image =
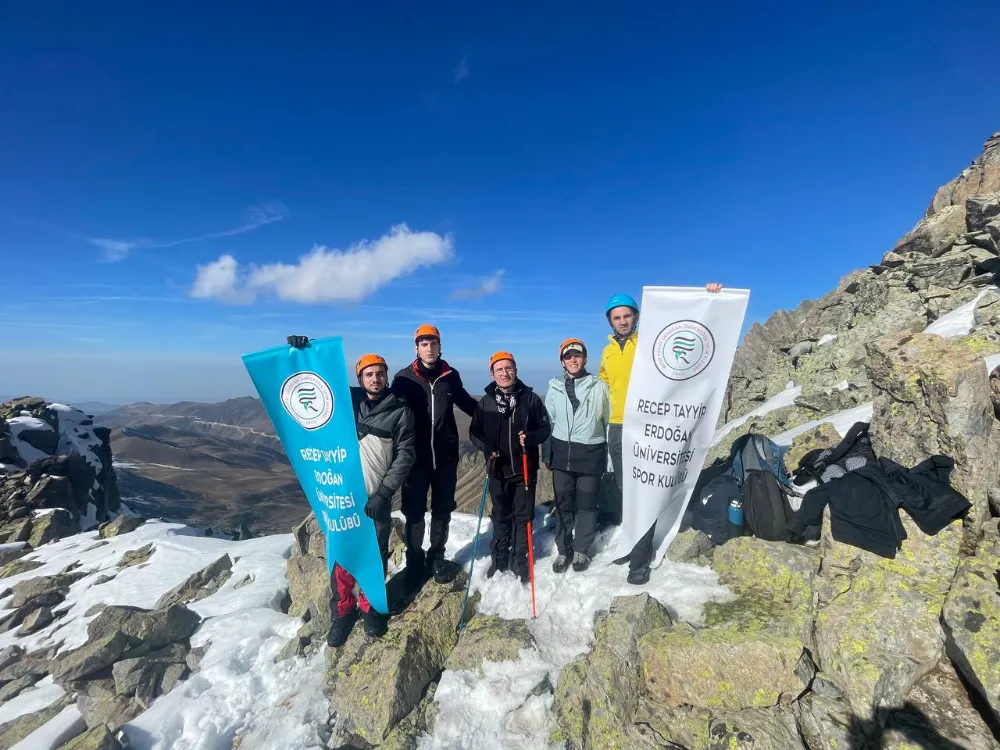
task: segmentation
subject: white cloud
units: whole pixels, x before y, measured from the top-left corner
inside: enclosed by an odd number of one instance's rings
[[[501,280],[505,272],[504,268],[496,271],[490,276],[485,279],[477,287],[454,290],[450,296],[453,299],[469,299],[490,296],[497,293],[500,287]]]
[[[116,262],[122,260],[127,257],[130,252],[137,247],[144,246],[145,243],[137,241],[118,240],[102,238],[87,238],[89,243],[103,250],[101,262]]]
[[[470,69],[468,63],[467,58],[463,56],[453,71],[454,80],[455,84],[458,84],[470,75]]]
[[[103,238],[85,238],[87,242],[103,250],[102,262],[117,262],[125,259],[134,249],[152,249],[165,248],[212,239],[238,235],[250,232],[264,226],[285,219],[288,214],[287,208],[279,202],[249,207],[245,213],[243,223],[230,229],[163,242],[142,239],[136,240],[122,240]]]
[[[190,290],[190,296],[203,299],[215,299],[235,304],[253,301],[253,295],[248,293],[242,287],[241,276],[238,262],[230,255],[223,255],[218,260],[203,266],[198,264],[196,278]]]
[[[363,241],[345,250],[318,246],[299,258],[298,264],[290,265],[280,262],[243,269],[231,255],[223,255],[216,261],[205,266],[198,266],[196,278],[190,292],[191,296],[228,302],[250,302],[259,294],[272,294],[282,300],[310,304],[333,302],[357,302],[393,280],[408,275],[419,268],[444,263],[452,258],[453,246],[451,238],[432,232],[413,232],[404,223],[391,228],[390,232],[373,242]]]

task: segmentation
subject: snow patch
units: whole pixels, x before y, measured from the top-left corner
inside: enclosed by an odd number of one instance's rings
[[[790,380],[785,389],[777,394],[760,406],[752,410],[743,416],[726,423],[716,431],[712,441],[713,446],[719,443],[726,434],[746,423],[751,417],[764,415],[776,409],[792,405],[797,397],[801,395],[802,387],[794,385]]]
[[[997,289],[995,287],[987,287],[979,292],[973,300],[960,306],[940,317],[924,329],[924,333],[935,334],[947,338],[952,338],[967,335],[975,326],[974,311],[978,302],[988,291]]]
[[[856,422],[868,422],[872,419],[873,407],[873,402],[867,402],[858,406],[824,417],[805,423],[772,437],[773,441],[780,446],[789,446],[796,437],[801,434],[817,427],[825,423],[830,423],[842,438]]]
[[[834,341],[838,338],[838,334],[824,334],[818,341],[816,345],[818,347],[823,346]]]
[[[58,714],[21,741],[12,746],[11,750],[57,750],[70,740],[87,729],[86,723],[75,703],[66,707]]]
[[[0,706],[0,724],[8,722],[21,716],[42,710],[58,700],[65,694],[65,689],[54,684],[52,676],[47,676],[33,687],[24,691],[14,698],[7,701]]]
[[[25,430],[36,430],[52,432],[54,431],[51,425],[40,419],[28,416],[17,416],[8,421],[8,425],[12,434],[16,436]]]

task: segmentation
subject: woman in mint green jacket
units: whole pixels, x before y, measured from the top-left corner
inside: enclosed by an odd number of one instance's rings
[[[590,564],[597,523],[599,489],[602,476],[608,467],[607,434],[610,415],[610,401],[607,384],[586,371],[587,349],[580,339],[568,339],[559,346],[559,357],[564,369],[563,376],[550,380],[544,402],[552,428],[551,436],[543,446],[543,459],[552,472],[555,501],[557,557],[552,566],[554,572],[563,573],[572,561],[574,571],[584,571]]]

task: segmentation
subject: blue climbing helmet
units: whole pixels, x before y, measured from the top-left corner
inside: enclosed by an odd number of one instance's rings
[[[632,308],[638,315],[639,307],[634,298],[627,294],[613,294],[610,298],[606,307],[606,317],[610,318],[610,313],[614,308],[624,306]]]

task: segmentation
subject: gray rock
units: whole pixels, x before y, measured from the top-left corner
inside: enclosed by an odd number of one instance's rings
[[[1,543],[27,542],[31,535],[32,525],[32,521],[30,517],[24,517],[29,511],[25,507],[18,510],[22,517],[14,520],[6,525],[0,533]]]
[[[158,695],[163,695],[169,693],[184,677],[187,672],[186,667],[183,663],[179,664],[166,664],[165,666],[158,690]]]
[[[5,565],[0,571],[0,579],[16,576],[43,566],[45,563],[38,560],[32,560],[18,559]]]
[[[172,605],[164,609],[148,610],[135,607],[114,605],[107,607],[99,616],[88,624],[88,635],[91,640],[99,640],[119,631],[131,639],[141,641],[153,650],[178,641],[187,640],[196,631],[200,621],[200,616],[183,605]]]
[[[99,534],[101,538],[105,539],[133,532],[141,526],[146,519],[128,515],[120,515],[99,529]]]
[[[1000,723],[1000,595],[996,577],[1000,564],[1000,541],[989,538],[983,542],[976,556],[963,561],[950,591],[943,611],[942,622],[946,636],[947,653],[967,681],[990,707],[996,721]]]
[[[1000,191],[991,194],[971,196],[965,201],[966,215],[966,227],[969,232],[983,231],[990,223],[1000,215]]]
[[[31,534],[28,541],[34,549],[50,542],[80,533],[80,527],[78,522],[67,510],[57,509],[50,513],[34,518],[32,522]]]
[[[792,357],[798,357],[809,353],[813,350],[814,346],[813,342],[809,341],[804,341],[796,344],[789,350],[788,354]]]
[[[0,704],[12,699],[25,690],[32,687],[43,678],[43,674],[34,673],[30,673],[7,683],[0,689]]]
[[[53,622],[54,618],[53,614],[49,607],[45,606],[41,606],[25,617],[17,634],[19,636],[29,635],[38,631],[46,627]]]
[[[899,708],[915,682],[937,664],[944,648],[939,619],[957,567],[962,539],[962,522],[956,521],[933,537],[924,535],[905,512],[899,515],[908,536],[894,560],[833,540],[830,532],[829,511],[824,515],[822,567],[814,586],[820,603],[815,626],[816,655],[825,678],[836,683],[861,722],[873,721],[876,711]]]
[[[61,602],[69,591],[71,585],[85,576],[87,574],[72,573],[36,577],[19,582],[13,586],[12,591],[13,595],[11,607],[20,607],[31,604],[50,594],[58,594],[58,598],[52,600],[46,599],[46,605],[52,606]]]
[[[37,652],[33,652],[22,656],[5,667],[0,672],[0,685],[8,683],[28,675],[38,675],[39,678],[48,674],[50,663],[53,657],[53,653],[50,649]]]
[[[17,645],[11,645],[0,651],[0,672],[15,662],[21,659],[25,654],[24,649]]]
[[[56,716],[73,701],[70,695],[65,695],[48,706],[35,712],[22,715],[0,725],[0,750],[8,750],[23,740]]]
[[[128,650],[132,643],[126,635],[120,632],[97,638],[92,637],[84,646],[59,656],[51,666],[50,672],[57,684],[63,684],[92,674],[112,665]]]
[[[704,532],[692,529],[688,529],[678,533],[668,547],[666,551],[666,556],[675,562],[693,563],[703,565],[707,563],[708,558],[713,554],[714,546],[711,540]]]
[[[173,589],[162,596],[156,603],[155,609],[165,608],[175,604],[188,604],[202,599],[216,592],[230,578],[233,561],[228,554],[225,554],[198,572],[194,573]]]
[[[882,740],[884,750],[904,750],[915,746],[923,747],[1000,748],[982,717],[971,704],[968,694],[948,659],[942,659],[936,668],[921,679],[907,697],[906,706],[888,714]]]
[[[478,615],[468,622],[461,632],[458,642],[446,662],[446,669],[482,672],[482,662],[517,661],[520,657],[520,650],[534,649],[535,643],[525,620],[509,620],[496,616]]]
[[[91,545],[84,549],[84,552],[92,551],[108,545],[110,543],[106,541],[101,541]]]
[[[986,291],[976,304],[974,311],[974,318],[976,325],[989,325],[994,326],[1000,323],[1000,293],[992,289]]]
[[[663,605],[646,593],[630,597],[617,597],[613,600],[609,612],[598,614],[592,651],[573,660],[560,673],[553,706],[561,729],[571,745],[582,750],[626,746],[628,731],[638,708],[643,678],[639,665],[639,641],[646,634],[670,624],[670,617]]]
[[[124,750],[123,746],[106,725],[102,724],[92,728],[61,746],[60,750]]]
[[[965,206],[956,205],[944,207],[938,212],[921,220],[914,228],[898,241],[893,251],[900,255],[912,252],[928,255],[955,241],[958,236],[967,230]]]
[[[23,429],[18,433],[18,438],[40,451],[48,455],[52,455],[56,451],[59,440],[59,434],[47,424],[42,427],[36,428]]]
[[[73,686],[78,692],[77,705],[89,728],[104,726],[114,732],[143,712],[143,707],[136,699],[117,695],[115,691],[114,681],[109,678],[84,681]]]
[[[190,672],[196,672],[199,668],[205,653],[205,647],[196,647],[190,649],[190,650],[185,658],[185,664]]]
[[[40,508],[71,508],[75,505],[72,486],[68,478],[61,476],[44,475],[33,485],[26,498],[28,505]]]
[[[938,336],[920,333],[896,335],[868,343],[867,370],[875,392],[870,434],[874,451],[905,466],[912,466],[932,455],[941,454],[953,457],[955,462],[951,483],[973,503],[968,533],[974,538],[988,514],[987,490],[1000,484],[1000,450],[997,441],[989,381],[983,362],[984,356],[995,351],[992,344],[984,343],[974,335],[956,340],[946,340]]]
[[[0,550],[0,567],[20,558],[32,551],[29,547],[26,546],[18,549],[8,549]]]
[[[153,543],[149,543],[135,550],[130,550],[123,554],[122,558],[116,566],[120,569],[141,565],[147,562],[155,550]]]
[[[464,573],[460,573],[451,584],[424,587],[409,606],[392,622],[386,635],[358,651],[353,651],[351,638],[342,649],[330,649],[327,653],[337,658],[336,666],[328,669],[327,689],[335,695],[338,714],[345,732],[370,745],[381,744],[394,727],[418,705],[427,687],[440,673],[457,640],[456,625],[460,617],[466,582]],[[360,638],[364,638],[362,628],[356,628]]]

